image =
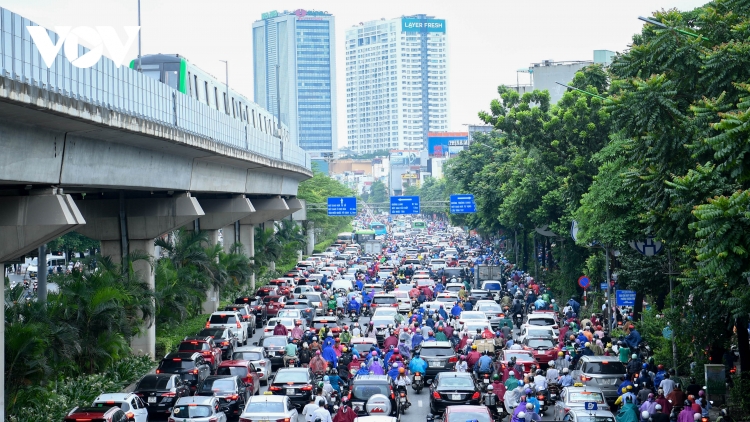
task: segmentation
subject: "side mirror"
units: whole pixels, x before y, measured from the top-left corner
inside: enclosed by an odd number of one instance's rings
[[[263,369],[261,368],[256,368],[256,373],[262,373],[263,371]]]
[[[230,406],[227,404],[223,404],[219,406],[219,411],[226,413],[230,410]]]
[[[254,342],[253,345],[258,346],[259,346],[259,342]]]

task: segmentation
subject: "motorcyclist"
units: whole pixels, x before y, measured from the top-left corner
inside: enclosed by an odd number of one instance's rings
[[[340,335],[339,338],[340,339],[342,344],[348,344],[351,340],[352,336],[347,325],[343,325],[343,330]]]
[[[480,373],[491,373],[493,369],[493,360],[488,354],[487,350],[485,350],[474,366],[475,373],[478,377]]]
[[[560,383],[561,387],[568,387],[573,386],[574,383],[573,378],[569,373],[569,369],[568,368],[564,368],[562,377],[560,379]]]
[[[624,338],[624,342],[628,345],[631,350],[637,351],[638,347],[642,341],[641,336],[637,330],[635,329],[634,325],[630,324],[629,327],[630,333]]]
[[[466,355],[460,355],[459,359],[460,360],[456,363],[455,368],[457,372],[468,372],[469,368],[468,364],[466,360]]]
[[[339,398],[341,395],[341,386],[344,382],[340,377],[337,370],[334,368],[330,368],[328,377],[329,377],[330,384],[331,384],[333,388],[339,395]]]
[[[559,371],[554,367],[556,366],[555,361],[550,361],[548,364],[548,368],[546,374],[546,383],[547,385],[552,384],[556,384],[558,383]]]
[[[336,311],[338,303],[337,300],[336,295],[332,295],[329,299],[327,304],[328,306],[328,310]]]
[[[316,351],[314,357],[310,361],[309,366],[312,372],[316,375],[324,375],[327,370],[328,366],[328,362],[321,357],[321,351]]]
[[[354,297],[349,301],[347,313],[351,313],[353,310],[359,317],[361,306],[360,302],[358,301],[356,297]]]
[[[536,375],[534,377],[534,383],[537,390],[538,391],[548,390],[547,389],[547,378],[542,374],[542,370],[541,369],[537,369],[536,371]]]
[[[419,372],[424,374],[428,366],[427,362],[423,359],[421,357],[418,353],[415,353],[413,358],[410,360],[409,367],[410,372],[413,373]]]
[[[401,367],[398,370],[398,375],[394,382],[396,386],[396,391],[403,391],[406,393],[407,403],[411,404],[408,398],[407,386],[411,385],[412,381],[411,380],[406,372],[405,368]]]
[[[444,329],[441,325],[440,327],[439,325],[437,334],[435,336],[436,341],[447,341],[448,339],[445,333],[444,334]]]
[[[283,358],[283,359],[285,366],[289,366],[288,365],[289,360],[297,359],[297,357],[298,349],[296,343],[290,340],[285,347],[285,354]]]
[[[402,338],[399,344],[397,349],[404,360],[409,360],[411,357],[411,349],[407,343],[406,344],[406,339]]]
[[[493,391],[498,397],[499,401],[502,401],[506,391],[506,387],[505,386],[502,382],[499,375],[495,373],[492,377],[493,381],[491,385],[493,387]]]

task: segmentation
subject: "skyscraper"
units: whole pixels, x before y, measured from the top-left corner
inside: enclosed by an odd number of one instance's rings
[[[262,19],[253,23],[254,101],[276,115],[280,112],[280,120],[289,127],[291,139],[298,139],[299,146],[315,156],[319,153],[336,151],[338,146],[336,112],[336,85],[334,35],[334,17],[327,12],[299,10],[292,12],[271,12],[262,14]]]
[[[358,24],[346,31],[346,58],[347,137],[350,149],[358,153],[367,153],[383,149],[418,150],[423,148],[429,131],[439,132],[449,130],[448,54],[445,20],[425,15],[413,15],[387,20],[372,21]]]

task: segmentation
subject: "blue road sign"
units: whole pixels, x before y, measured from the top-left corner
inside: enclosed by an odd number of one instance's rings
[[[585,406],[585,410],[593,411],[594,410],[598,410],[598,407],[597,402],[585,402],[584,405]]]
[[[357,210],[356,197],[329,197],[327,200],[327,216],[356,216]]]
[[[416,214],[420,214],[420,198],[417,196],[390,196],[390,214],[397,215]]]
[[[603,291],[607,291],[608,287],[606,282],[604,282],[600,284],[600,289]]]
[[[636,292],[628,290],[616,290],[616,306],[634,306],[635,302]]]
[[[476,213],[476,208],[473,194],[460,194],[456,195],[450,195],[450,213],[453,214],[472,213]]]

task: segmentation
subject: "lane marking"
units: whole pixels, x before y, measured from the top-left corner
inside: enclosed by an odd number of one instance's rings
[[[419,408],[423,407],[423,402],[422,400],[418,400],[418,407],[421,407]]]

